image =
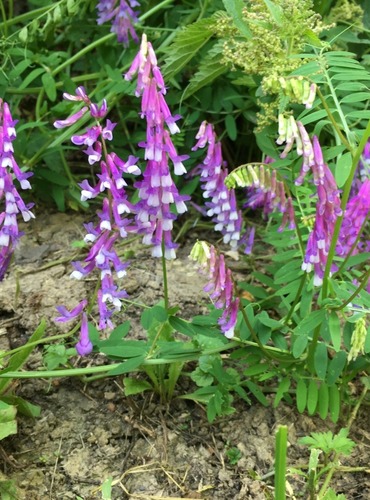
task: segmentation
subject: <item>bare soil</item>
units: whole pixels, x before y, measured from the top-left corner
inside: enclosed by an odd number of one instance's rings
[[[17,489],[15,500],[98,499],[160,499],[173,498],[229,500],[234,499],[273,499],[274,432],[279,424],[289,425],[288,462],[291,467],[307,464],[309,454],[306,448],[297,444],[297,439],[314,431],[339,430],[345,423],[344,419],[337,425],[297,413],[296,409],[283,404],[276,409],[261,407],[257,402],[250,407],[241,401],[236,403],[237,413],[211,424],[207,420],[204,408],[192,402],[176,398],[167,406],[161,405],[155,395],[147,393],[129,398],[123,396],[121,378],[117,377],[93,382],[85,386],[79,379],[25,380],[17,382],[14,388],[16,394],[41,407],[41,416],[37,420],[19,416],[18,434],[1,441],[0,480],[12,479]],[[61,304],[72,307],[88,292],[94,289],[94,280],[82,282],[69,279],[70,261],[78,251],[70,243],[83,238],[82,215],[55,214],[41,216],[24,228],[26,233],[7,277],[0,285],[0,350],[13,348],[25,342],[44,316],[48,321],[48,336],[62,331],[53,321],[56,305]],[[182,318],[205,313],[207,298],[202,292],[199,276],[187,257],[192,244],[180,249],[177,260],[170,264],[170,302],[181,304]],[[148,248],[135,246],[132,264],[125,283],[132,301],[154,305],[161,298],[161,278],[160,263],[151,259]],[[356,451],[342,462],[343,466],[368,467],[370,452],[370,422],[368,408],[361,408],[349,435],[357,444]],[[332,485],[336,492],[345,494],[347,499],[370,499],[370,477],[368,473],[343,471],[334,476]],[[304,479],[291,473],[287,479],[291,498],[307,498]],[[130,319],[135,335],[141,335],[139,306],[131,305],[122,314],[122,319]],[[36,369],[42,366],[42,350],[36,350],[30,357],[27,368]],[[237,463],[230,463],[227,451],[236,447],[241,454]],[[103,495],[102,483],[112,478],[112,497]],[[177,395],[189,391],[189,379],[180,379]],[[77,360],[76,364],[101,363],[101,356],[93,356],[87,360]]]

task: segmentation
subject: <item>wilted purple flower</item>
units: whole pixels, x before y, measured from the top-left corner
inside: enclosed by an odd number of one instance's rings
[[[131,80],[137,72],[137,79],[136,96],[141,96],[141,117],[146,119],[147,126],[146,141],[138,144],[145,149],[145,157],[147,164],[142,180],[135,183],[140,200],[135,207],[137,228],[138,232],[144,234],[143,243],[153,245],[152,256],[157,257],[162,257],[162,243],[165,249],[165,258],[172,259],[176,257],[175,249],[179,246],[172,241],[172,228],[176,215],[171,211],[171,207],[175,206],[177,214],[183,214],[187,209],[185,203],[189,196],[180,195],[172,179],[168,163],[168,158],[173,162],[175,175],[181,175],[187,172],[182,162],[189,157],[185,155],[179,156],[172,142],[169,131],[165,129],[165,123],[172,134],[180,131],[175,123],[179,116],[172,116],[163,96],[167,93],[160,69],[157,65],[157,60],[152,46],[143,33],[140,49],[125,77],[126,80]]]
[[[25,204],[14,184],[14,177],[19,182],[21,189],[30,189],[31,187],[28,178],[33,175],[31,172],[22,172],[15,160],[13,153],[14,151],[12,143],[16,137],[15,126],[18,120],[13,120],[8,104],[0,98],[0,200],[4,199],[4,207],[0,213],[0,281],[3,279],[15,248],[22,233],[19,230],[17,216],[20,212],[24,221],[28,221],[35,216],[30,210],[34,204]]]
[[[124,189],[127,184],[122,175],[129,174],[139,175],[140,171],[136,164],[137,158],[130,156],[127,161],[122,160],[113,152],[108,152],[106,142],[113,140],[113,131],[116,125],[107,119],[104,123],[100,123],[108,111],[107,104],[104,99],[101,107],[92,102],[83,87],[77,87],[75,95],[63,94],[64,98],[72,101],[83,102],[94,119],[95,124],[83,134],[72,136],[72,142],[77,145],[88,146],[84,151],[88,156],[89,164],[99,164],[100,170],[97,174],[98,182],[94,187],[85,179],[80,184],[82,201],[95,198],[102,193],[106,195],[102,202],[102,209],[97,212],[99,220],[96,225],[90,223],[85,225],[86,231],[85,241],[92,244],[90,250],[83,263],[79,262],[73,262],[74,270],[70,276],[76,279],[81,279],[96,270],[100,273],[100,287],[98,291],[98,305],[100,317],[99,324],[100,329],[114,327],[111,318],[113,313],[121,309],[121,299],[127,297],[127,293],[115,284],[114,278],[121,279],[126,273],[127,263],[122,261],[113,247],[119,238],[126,236],[132,222],[126,215],[133,212],[133,206],[128,200]],[[76,347],[80,355],[88,354],[92,349],[87,336],[86,318],[83,314],[80,340]],[[70,314],[80,314],[83,308],[80,303]],[[62,317],[56,319],[63,322],[63,317],[69,313],[61,306],[58,310],[62,313]],[[57,127],[61,125],[58,121]]]
[[[208,246],[204,241],[197,242],[194,246],[189,257],[200,264],[202,272],[206,271],[210,280],[203,290],[209,294],[216,309],[223,309],[223,313],[218,322],[224,335],[228,338],[234,337],[234,331],[237,320],[237,316],[239,307],[239,298],[235,297],[234,286],[231,270],[226,266],[223,254],[218,254],[213,246]]]
[[[112,25],[111,32],[115,32],[117,35],[118,42],[123,42],[126,47],[129,43],[129,33],[133,39],[137,44],[139,40],[133,25],[138,22],[138,12],[133,11],[133,9],[141,4],[135,0],[100,0],[97,5],[98,14],[98,18],[97,22],[99,25],[112,20]]]
[[[314,183],[317,187],[318,200],[316,206],[316,216],[313,229],[309,236],[307,244],[306,252],[301,269],[309,273],[313,268],[314,272],[314,285],[319,287],[322,283],[324,274],[329,250],[337,217],[341,215],[342,211],[340,205],[340,201],[339,192],[333,175],[329,168],[324,162],[320,145],[317,136],[313,137],[313,154],[314,160],[311,167],[313,173]]]
[[[224,181],[228,174],[226,163],[223,159],[222,155],[221,142],[217,141],[213,125],[204,121],[201,125],[196,137],[198,141],[192,149],[193,151],[208,146],[206,156],[202,163],[198,166],[195,173],[200,173],[200,178],[201,186],[204,192],[203,197],[212,200],[205,202],[206,212],[209,217],[213,217],[215,224],[215,230],[220,231],[223,235],[223,241],[235,249],[240,243],[240,235],[242,224],[242,215],[240,210],[238,210],[236,201],[235,190],[227,188]]]

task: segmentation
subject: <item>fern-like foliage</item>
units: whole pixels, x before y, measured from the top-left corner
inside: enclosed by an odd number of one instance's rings
[[[178,33],[174,41],[165,51],[167,55],[166,65],[163,67],[164,78],[170,78],[177,74],[199,51],[210,39],[214,33],[214,18],[205,18],[207,19],[202,19],[186,27]]]
[[[356,54],[346,51],[329,51],[319,53],[315,59],[308,62],[293,73],[307,76],[317,84],[326,98],[327,110],[322,105],[313,113],[308,110],[304,111],[298,119],[305,125],[316,122],[314,133],[319,132],[329,121],[328,110],[345,135],[349,143],[353,143],[353,138],[357,139],[370,117],[370,72],[355,59]]]
[[[215,43],[206,56],[202,60],[199,66],[198,70],[192,78],[189,85],[186,88],[183,97],[185,99],[205,86],[211,83],[219,76],[223,74],[228,70],[226,66],[220,63],[220,60],[222,56],[223,44],[223,40]]]

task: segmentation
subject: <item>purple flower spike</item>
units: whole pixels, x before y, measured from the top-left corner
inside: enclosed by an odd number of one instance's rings
[[[182,162],[188,159],[187,155],[178,155],[169,133],[179,133],[179,129],[175,123],[179,116],[173,117],[163,97],[166,90],[152,45],[143,34],[140,50],[125,76],[125,80],[131,80],[137,72],[137,80],[136,95],[142,97],[141,106],[141,117],[146,119],[147,126],[146,141],[138,144],[145,149],[145,157],[147,164],[142,180],[134,184],[138,191],[140,200],[136,206],[136,223],[138,232],[143,234],[143,243],[153,245],[152,256],[157,257],[162,257],[162,242],[165,249],[164,254],[165,258],[172,259],[176,257],[176,244],[172,242],[172,234],[173,221],[176,217],[171,209],[174,205],[178,214],[184,213],[187,209],[185,203],[189,198],[188,196],[180,195],[170,173],[169,164],[169,158],[174,166],[176,176],[187,172]],[[165,127],[169,128],[170,132]]]
[[[107,142],[113,140],[113,132],[116,124],[105,118],[108,110],[107,103],[104,98],[101,105],[92,103],[84,87],[77,87],[75,95],[67,94],[62,95],[65,99],[85,104],[81,111],[73,116],[81,116],[89,111],[90,115],[94,121],[94,125],[88,128],[85,133],[72,136],[72,142],[76,145],[87,147],[83,151],[88,157],[88,162],[100,168],[97,173],[98,182],[93,186],[85,179],[79,185],[81,189],[81,200],[85,201],[103,195],[102,209],[97,212],[99,219],[97,224],[90,223],[85,224],[86,234],[84,241],[92,245],[84,263],[78,262],[73,262],[74,270],[71,274],[72,278],[80,280],[94,272],[98,272],[100,276],[100,287],[97,295],[100,318],[99,323],[99,328],[113,328],[112,315],[121,309],[121,299],[127,297],[127,293],[118,287],[114,280],[122,279],[125,275],[128,264],[120,260],[114,246],[118,239],[126,237],[129,231],[133,230],[132,221],[128,218],[134,208],[128,200],[124,189],[128,185],[122,175],[129,174],[138,175],[141,171],[136,165],[138,158],[130,156],[126,162],[120,158],[113,152],[108,152]],[[87,355],[92,351],[92,345],[88,338],[86,314],[83,314],[80,340],[76,347],[80,355]],[[81,314],[87,301],[83,301],[70,312],[63,306],[59,306],[58,310],[61,315],[56,321],[67,321]]]
[[[135,0],[119,0],[117,6],[117,0],[100,0],[97,5],[98,14],[98,18],[97,22],[99,25],[112,20],[111,32],[116,33],[118,41],[123,43],[127,47],[129,43],[129,34],[132,38],[137,44],[139,40],[133,25],[138,22],[138,12],[133,11],[133,9],[141,4]]]
[[[202,273],[207,272],[209,280],[208,284],[204,287],[204,291],[208,292],[216,309],[223,309],[223,313],[218,322],[224,335],[228,338],[233,338],[236,324],[239,305],[239,298],[235,297],[233,280],[231,271],[226,266],[223,254],[218,254],[213,246],[208,246],[207,243],[198,241],[194,246],[189,257],[197,262],[201,267],[200,269]]]
[[[318,138],[314,135],[313,142],[313,159],[310,166],[312,170],[314,183],[317,187],[318,200],[316,206],[316,215],[314,227],[308,239],[305,257],[301,268],[308,273],[314,270],[314,286],[321,286],[325,271],[327,259],[337,217],[341,215],[339,191],[332,173],[324,161]]]
[[[200,180],[204,198],[211,199],[204,204],[207,210],[207,214],[215,223],[215,230],[220,231],[223,235],[223,241],[231,246],[231,248],[236,248],[240,243],[240,235],[242,224],[242,215],[240,210],[238,210],[236,201],[235,190],[226,188],[224,181],[228,173],[226,163],[223,159],[222,154],[221,143],[217,141],[213,125],[203,121],[195,138],[199,140],[192,149],[194,151],[199,148],[203,148],[208,145],[206,156],[202,163],[198,165],[194,174],[200,174]]]
[[[78,354],[81,356],[86,356],[92,352],[93,348],[93,346],[89,338],[87,317],[86,313],[83,313],[82,316],[81,324],[80,337],[79,341],[75,346]]]
[[[31,172],[22,172],[17,163],[13,155],[14,149],[12,143],[16,137],[16,133],[15,126],[18,120],[13,120],[8,104],[0,98],[0,199],[3,203],[2,211],[0,211],[0,282],[4,277],[7,269],[11,260],[12,255],[22,233],[18,230],[18,222],[17,218],[19,213],[21,214],[25,223],[35,216],[30,210],[34,204],[26,205],[21,196],[14,183],[15,178],[20,184],[21,189],[30,189],[31,187],[28,178],[33,175]]]

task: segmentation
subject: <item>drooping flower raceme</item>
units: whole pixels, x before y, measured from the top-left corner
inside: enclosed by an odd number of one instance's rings
[[[138,12],[132,10],[140,5],[136,0],[101,0],[97,3],[98,19],[97,21],[99,25],[109,21],[112,22],[111,32],[117,33],[118,42],[122,42],[127,47],[129,43],[129,34],[136,43],[140,42],[133,25],[138,22]]]
[[[213,245],[209,246],[203,241],[198,241],[194,246],[189,257],[199,264],[201,272],[207,272],[209,280],[208,284],[203,289],[208,293],[216,309],[223,309],[223,313],[218,322],[224,335],[228,338],[233,338],[239,306],[239,298],[235,296],[234,285],[231,270],[226,266],[223,254],[218,254]]]
[[[327,261],[327,257],[332,239],[336,220],[342,213],[339,192],[333,175],[326,163],[324,161],[318,138],[314,135],[312,146],[313,158],[310,162],[313,175],[314,184],[316,184],[318,200],[316,206],[316,214],[314,226],[309,236],[307,244],[306,252],[302,266],[302,269],[309,273],[313,268],[314,272],[314,285],[319,287],[322,283]],[[299,185],[302,181],[305,174],[302,173],[295,183]]]
[[[95,120],[95,125],[89,127],[84,134],[72,136],[72,143],[86,147],[84,151],[91,165],[99,165],[101,171],[97,174],[98,182],[94,187],[87,180],[81,181],[81,199],[85,201],[96,197],[103,192],[106,196],[102,200],[102,209],[98,212],[99,222],[95,226],[91,223],[85,224],[86,234],[85,241],[93,244],[84,262],[74,262],[74,270],[71,277],[81,279],[96,270],[100,273],[100,285],[97,295],[100,319],[99,324],[100,329],[113,327],[111,316],[122,307],[121,299],[127,297],[126,292],[117,285],[115,281],[125,276],[128,263],[121,261],[114,247],[117,240],[126,236],[130,221],[126,215],[133,212],[133,207],[126,197],[124,174],[131,174],[138,175],[140,171],[136,164],[137,158],[130,156],[126,162],[113,153],[107,153],[107,141],[111,141],[113,137],[113,130],[116,125],[109,120],[102,122],[107,112],[107,104],[105,99],[100,107],[91,101],[83,87],[77,87],[75,96],[66,93],[62,96],[69,101],[78,101],[86,105],[66,120],[59,120],[54,123],[55,128],[62,128],[68,126],[77,121],[88,111]],[[83,315],[80,341],[76,347],[80,355],[86,354],[88,343],[86,336],[86,319]],[[80,309],[78,305],[70,314],[64,307],[58,309],[62,314],[60,321],[66,321],[82,314],[85,306]]]
[[[368,251],[367,246],[368,246],[364,241],[359,240],[355,248],[352,248],[359,236],[363,225],[370,212],[370,179],[366,179],[361,186],[357,195],[355,195],[348,201],[344,215],[338,240],[336,250],[337,255],[342,256],[346,256],[352,249],[352,255],[356,254],[360,251]]]
[[[135,183],[140,200],[135,207],[137,228],[138,232],[144,234],[143,244],[153,245],[152,256],[161,258],[163,245],[165,259],[172,259],[176,257],[175,250],[177,246],[172,240],[173,222],[177,217],[170,208],[175,207],[178,214],[184,213],[187,209],[185,203],[189,198],[188,196],[180,195],[170,173],[169,164],[169,158],[174,166],[174,173],[179,176],[187,172],[182,162],[189,156],[178,154],[172,142],[170,135],[180,131],[176,123],[180,116],[172,116],[164,97],[166,93],[166,88],[152,45],[143,34],[140,50],[124,78],[130,81],[137,73],[136,97],[141,96],[141,117],[145,118],[147,126],[146,133],[146,141],[138,144],[145,149],[146,168],[142,180]]]
[[[222,156],[221,142],[217,141],[213,125],[204,121],[201,125],[196,137],[198,141],[192,149],[193,151],[208,146],[206,156],[202,163],[197,167],[195,173],[199,172],[201,185],[204,192],[203,197],[211,200],[205,202],[207,216],[212,217],[215,224],[215,230],[222,232],[224,243],[229,244],[232,248],[236,248],[240,242],[242,222],[242,215],[240,209],[238,211],[235,193],[235,189],[228,189],[224,182],[228,174],[227,168]]]
[[[32,189],[28,179],[33,174],[30,172],[22,172],[17,163],[14,157],[14,149],[12,143],[16,137],[16,133],[15,126],[18,120],[13,120],[8,104],[0,98],[0,199],[3,204],[0,213],[0,281],[3,279],[15,248],[22,233],[19,230],[17,216],[21,212],[24,221],[28,221],[35,216],[30,210],[34,204],[25,204],[14,183],[14,178],[19,182],[21,189]]]

